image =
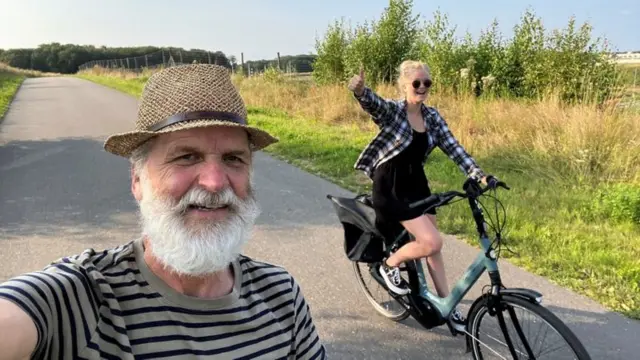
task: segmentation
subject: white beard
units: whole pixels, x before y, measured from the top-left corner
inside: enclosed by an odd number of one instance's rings
[[[238,257],[250,235],[254,223],[260,212],[259,207],[250,187],[250,197],[243,201],[228,187],[217,193],[212,193],[200,188],[192,188],[178,201],[163,198],[157,195],[147,177],[145,168],[140,175],[143,196],[139,203],[143,233],[149,240],[152,254],[166,269],[183,276],[203,276],[223,270]],[[219,222],[200,222],[187,228],[183,214],[189,204],[199,204],[213,207],[223,204],[228,204],[229,218]]]

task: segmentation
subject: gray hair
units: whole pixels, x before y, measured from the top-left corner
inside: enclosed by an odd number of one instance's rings
[[[131,164],[136,172],[136,173],[140,173],[144,168],[153,144],[155,142],[155,138],[151,138],[143,143],[135,149],[132,152],[129,158]]]

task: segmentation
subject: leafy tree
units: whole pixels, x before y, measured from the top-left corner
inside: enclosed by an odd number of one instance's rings
[[[345,54],[348,43],[347,40],[347,34],[344,28],[343,20],[339,20],[330,25],[322,41],[316,39],[316,48],[318,56],[313,66],[313,77],[315,81],[321,84],[344,80],[345,72]]]

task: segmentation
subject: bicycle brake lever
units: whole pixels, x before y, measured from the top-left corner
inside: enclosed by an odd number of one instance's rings
[[[500,181],[495,185],[498,186],[505,188],[506,190],[510,190],[510,187],[506,185],[507,184],[501,181]]]

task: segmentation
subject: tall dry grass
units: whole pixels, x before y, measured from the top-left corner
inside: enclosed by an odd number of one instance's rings
[[[437,108],[461,143],[476,156],[499,158],[502,165],[512,169],[532,172],[536,175],[555,179],[564,178],[570,181],[583,181],[589,183],[608,181],[640,183],[640,113],[612,107],[602,108],[595,105],[565,105],[557,98],[549,97],[540,101],[520,101],[508,99],[490,99],[480,100],[470,96],[456,96],[449,94],[432,94],[427,101],[428,105]],[[285,79],[244,78],[234,77],[235,82],[248,105],[284,110],[293,116],[319,119],[331,124],[359,123],[364,131],[375,131],[376,128],[344,86],[331,85],[317,86],[309,82],[293,81]],[[385,98],[397,98],[398,93],[393,86],[383,85],[374,90]]]

